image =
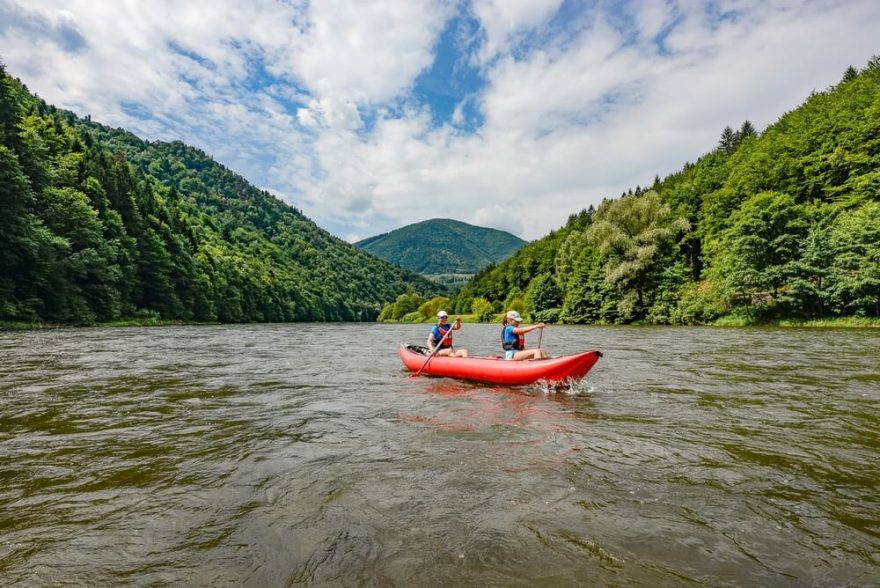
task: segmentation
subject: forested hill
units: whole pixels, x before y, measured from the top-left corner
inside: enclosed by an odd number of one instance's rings
[[[593,323],[747,324],[771,320],[880,316],[880,57],[873,57],[861,71],[849,67],[838,85],[810,96],[805,102],[759,134],[747,120],[737,131],[726,127],[716,149],[663,180],[657,177],[650,189],[636,188],[619,198],[571,216],[566,226],[539,241],[532,242],[507,261],[482,273],[460,291],[453,302],[455,311],[463,314],[477,308],[530,310],[536,320]]]
[[[527,242],[505,231],[477,226],[450,219],[431,219],[399,228],[393,231],[362,240],[355,245],[387,260],[424,275],[451,274],[474,274],[490,265],[508,258]]]
[[[435,284],[362,251],[319,228],[296,209],[259,190],[200,151],[178,143],[148,143],[126,132],[105,127],[54,108],[32,95],[0,66],[0,320],[86,324],[132,317],[209,321],[374,320],[382,304],[408,291],[430,296],[443,290]]]

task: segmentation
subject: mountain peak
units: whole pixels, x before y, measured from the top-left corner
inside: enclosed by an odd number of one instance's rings
[[[403,267],[446,283],[473,275],[491,264],[501,262],[513,254],[527,242],[505,231],[472,225],[454,219],[435,218],[404,226],[387,233],[373,236],[357,242],[355,246]]]

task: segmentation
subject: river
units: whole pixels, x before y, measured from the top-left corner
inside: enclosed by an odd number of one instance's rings
[[[880,583],[880,334],[875,330],[547,327],[542,343],[553,356],[597,348],[606,354],[587,377],[567,393],[502,388],[406,374],[397,355],[398,342],[424,343],[429,325],[290,324],[269,325],[70,329],[0,333],[0,585],[371,586],[866,586]],[[498,325],[465,325],[455,341],[475,354],[497,353]]]

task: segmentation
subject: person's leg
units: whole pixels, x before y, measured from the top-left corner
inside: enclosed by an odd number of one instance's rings
[[[445,348],[436,352],[435,356],[450,356],[452,353],[450,349],[449,348]]]
[[[458,349],[454,354],[455,357],[465,357],[465,358],[469,356],[467,349]]]

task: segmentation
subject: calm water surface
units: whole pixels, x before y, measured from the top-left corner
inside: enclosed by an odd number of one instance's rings
[[[880,332],[865,330],[754,330],[549,327],[542,338],[554,355],[599,348],[606,354],[586,379],[566,395],[530,388],[508,389],[407,375],[397,356],[397,342],[424,342],[427,325],[280,325],[89,329],[0,334],[0,585],[206,585],[707,586],[870,586],[880,582]],[[495,352],[498,326],[466,325],[455,341],[477,354]]]

